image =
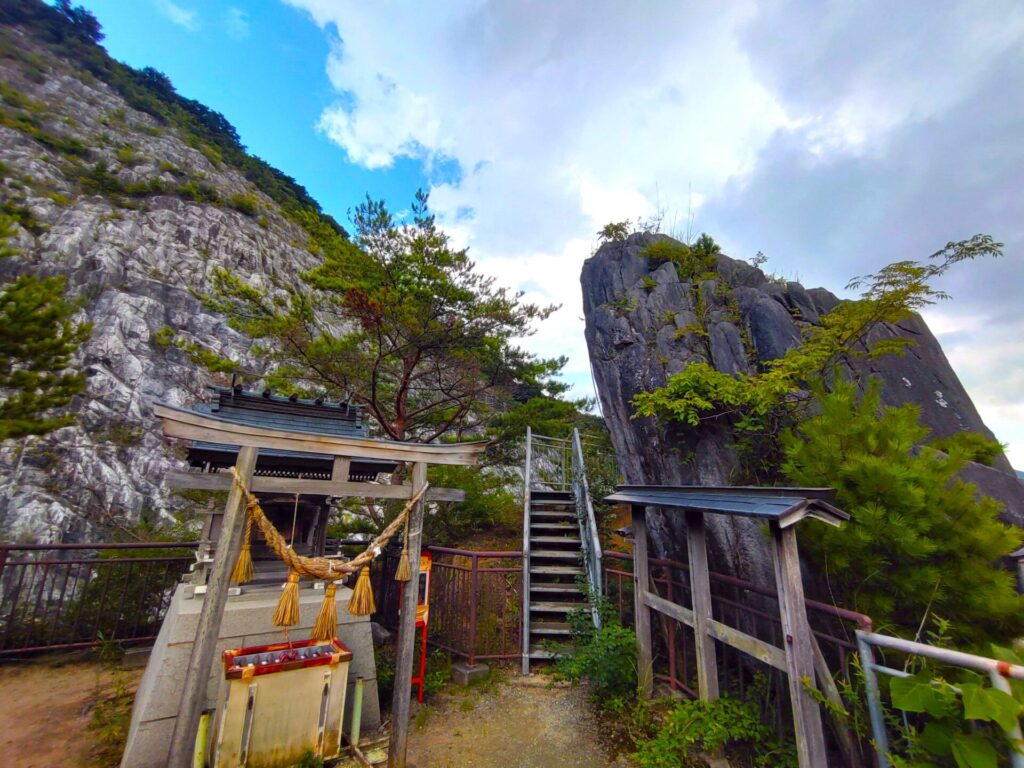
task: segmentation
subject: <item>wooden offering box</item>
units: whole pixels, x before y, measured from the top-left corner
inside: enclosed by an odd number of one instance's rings
[[[309,640],[228,650],[223,653],[224,677],[219,696],[212,765],[221,768],[244,766],[289,766],[297,763],[306,751],[328,760],[339,755],[349,665],[353,655],[338,639],[326,643]]]

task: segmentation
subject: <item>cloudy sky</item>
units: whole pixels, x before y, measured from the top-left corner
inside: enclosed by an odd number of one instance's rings
[[[734,258],[766,253],[768,270],[840,292],[848,279],[898,259],[923,258],[949,241],[985,231],[1006,244],[1003,260],[963,266],[945,279],[954,300],[928,310],[927,318],[990,427],[1010,446],[1011,460],[1024,468],[1024,315],[1020,312],[1024,267],[1024,5],[1017,0],[976,2],[722,2],[574,2],[404,2],[161,0],[93,0],[112,54],[137,66],[153,65],[169,74],[181,91],[224,112],[253,150],[299,180],[339,219],[368,191],[402,209],[417,186],[425,186],[446,228],[489,271],[537,301],[562,303],[563,308],[528,343],[539,354],[569,354],[567,376],[582,395],[592,391],[582,329],[579,272],[603,223],[662,214],[669,232],[710,232]]]

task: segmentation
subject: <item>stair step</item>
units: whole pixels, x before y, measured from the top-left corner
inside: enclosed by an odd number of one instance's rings
[[[553,566],[541,565],[543,566],[531,567],[530,570],[531,578],[535,575],[543,576],[548,575],[554,576],[573,575],[580,575],[584,573],[583,567],[557,566]]]
[[[537,502],[533,501],[530,506],[531,510],[546,511],[564,510],[567,511],[575,509],[575,504],[571,502]]]
[[[574,584],[536,584],[531,583],[530,592],[547,595],[557,595],[562,597],[563,599],[570,596],[583,598],[584,595],[582,590]]]
[[[558,521],[562,520],[567,521],[575,519],[575,513],[571,511],[560,512],[552,511],[531,511],[530,518],[532,524],[534,521],[541,522],[545,522]]]
[[[569,613],[571,611],[576,610],[582,607],[583,603],[563,602],[531,602],[529,608],[531,612]]]
[[[579,550],[582,541],[577,537],[567,536],[563,537],[557,536],[543,536],[530,536],[531,549],[535,545],[557,545],[572,546]]]
[[[578,529],[572,522],[566,521],[564,522],[532,522],[530,525],[531,531],[531,535],[551,535],[555,533],[574,533],[578,535]]]
[[[581,558],[579,551],[548,550],[532,550],[530,554],[531,560],[536,559],[552,559],[573,561],[577,561]]]
[[[549,635],[570,636],[570,629],[567,622],[530,622],[530,634]]]
[[[555,649],[547,648],[541,645],[531,645],[529,651],[529,656],[531,660],[553,660],[558,658],[564,654]]]

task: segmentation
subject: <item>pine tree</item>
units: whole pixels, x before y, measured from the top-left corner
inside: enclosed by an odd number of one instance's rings
[[[23,273],[0,288],[0,440],[43,434],[71,423],[74,418],[67,414],[55,414],[54,410],[66,405],[85,388],[84,373],[69,370],[72,356],[91,333],[91,324],[72,322],[78,306],[64,297],[66,279],[62,276],[40,277]],[[19,252],[6,246],[14,231],[11,218],[0,216],[0,258],[9,258]]]
[[[837,488],[837,505],[853,516],[842,529],[808,525],[801,533],[802,548],[825,575],[836,599],[846,606],[872,615],[877,628],[913,637],[931,616],[950,620],[955,638],[979,646],[988,641],[1005,642],[1024,634],[1024,601],[1017,595],[1012,575],[998,561],[1021,545],[1022,532],[999,521],[1002,504],[979,494],[977,487],[955,477],[969,458],[967,449],[952,444],[947,455],[924,445],[929,429],[921,424],[917,406],[881,407],[878,380],[871,381],[859,400],[855,384],[839,379],[827,394],[819,383],[815,391],[813,415],[784,437],[784,476],[794,484],[811,487],[831,486]]]

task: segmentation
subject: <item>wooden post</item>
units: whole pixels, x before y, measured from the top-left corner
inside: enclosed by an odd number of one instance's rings
[[[827,764],[827,760],[819,706],[805,688],[804,680],[813,685],[815,680],[814,655],[809,624],[806,612],[795,530],[793,526],[782,529],[774,521],[771,525],[774,543],[773,555],[787,668],[789,689],[793,709],[795,738],[798,752],[798,761],[801,768],[816,768]]]
[[[709,633],[709,623],[712,617],[712,610],[704,515],[700,510],[686,510],[687,542],[691,592],[694,617],[694,624],[699,697],[703,701],[710,701],[719,698],[716,651],[713,638]]]
[[[392,706],[392,727],[388,755],[388,768],[405,768],[406,764],[414,649],[416,638],[416,610],[419,591],[418,587],[424,507],[424,503],[421,499],[411,510],[408,522],[409,530],[408,556],[410,568],[410,578],[402,592]],[[421,461],[412,465],[412,493],[417,493],[426,483],[427,465]]]
[[[653,694],[653,658],[650,609],[643,597],[649,586],[648,539],[645,515],[645,507],[638,505],[632,505],[632,525],[634,537],[633,562],[634,597],[635,603],[635,621],[638,653],[637,658],[638,688],[642,697],[650,699]]]
[[[181,671],[184,675],[183,690],[172,735],[167,764],[169,768],[191,768],[199,722],[204,705],[232,570],[239,553],[245,520],[245,499],[238,487],[231,485],[209,579],[198,621],[195,638],[187,668]],[[235,467],[246,485],[250,482],[256,465],[259,449],[254,447],[240,447]]]

